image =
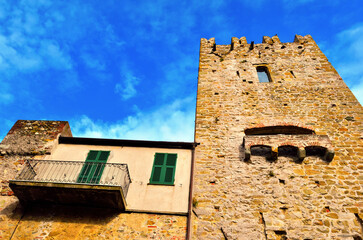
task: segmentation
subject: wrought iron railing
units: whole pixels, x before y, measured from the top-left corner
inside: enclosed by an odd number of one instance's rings
[[[22,170],[15,180],[18,181],[52,183],[66,183],[73,184],[92,185],[115,186],[121,186],[124,196],[126,197],[131,179],[129,173],[127,164],[111,163],[98,163],[79,161],[66,161],[44,160],[26,160]]]

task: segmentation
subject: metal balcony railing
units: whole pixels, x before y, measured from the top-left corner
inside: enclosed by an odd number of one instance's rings
[[[114,186],[118,186],[122,188],[124,197],[126,197],[131,180],[127,164],[111,163],[96,163],[80,161],[66,161],[44,160],[26,160],[23,168],[19,175],[15,179],[15,181],[51,183],[72,184],[91,185]]]

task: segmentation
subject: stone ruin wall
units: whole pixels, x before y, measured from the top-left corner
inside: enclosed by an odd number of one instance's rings
[[[248,44],[245,38],[232,38],[232,45],[216,45],[214,39],[201,39],[196,119],[195,141],[201,143],[196,149],[193,208],[194,239],[362,239],[363,199],[363,144],[362,107],[311,37],[297,35],[292,43],[281,43],[277,36],[264,38],[261,44]],[[273,126],[295,126],[313,129],[317,135],[327,135],[335,155],[331,162],[319,156],[306,156],[301,163],[293,156],[280,156],[274,161],[268,161],[265,156],[252,155],[249,161],[245,161],[243,142],[245,129]],[[267,66],[273,82],[259,83],[256,66]]]
[[[46,155],[51,154],[57,145],[59,135],[71,137],[72,135],[68,122],[64,121],[40,121],[18,120],[0,144],[0,179],[1,183],[0,208],[0,239],[99,239],[171,239],[180,240],[185,239],[186,231],[187,217],[174,215],[139,213],[117,213],[113,209],[44,204],[30,204],[23,207],[8,185],[9,179],[14,179],[21,169],[26,159],[43,159]]]
[[[1,227],[0,232],[0,238],[5,239],[10,239],[16,228],[23,214],[24,210],[10,188],[9,187],[9,180],[14,178],[20,171],[26,159],[43,159],[46,155],[51,154],[52,150],[56,144],[58,138],[61,133],[64,136],[72,136],[68,122],[64,121],[40,121],[18,120],[10,130],[0,144],[0,179],[1,183],[0,196],[0,223]]]

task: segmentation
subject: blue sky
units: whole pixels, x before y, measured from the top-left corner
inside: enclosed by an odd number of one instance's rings
[[[200,38],[216,37],[216,44],[230,44],[231,38],[246,36],[248,41],[261,42],[263,36],[278,35],[283,42],[292,42],[295,34],[312,36],[359,100],[363,103],[363,7],[361,0],[342,1],[336,0],[265,0],[215,1],[211,0],[183,1],[158,0],[148,1],[112,1],[72,0],[68,1],[28,0],[21,1],[9,0],[0,0],[0,141],[16,121],[20,119],[69,120],[74,136],[177,141],[193,141],[195,104],[197,84],[199,48]]]

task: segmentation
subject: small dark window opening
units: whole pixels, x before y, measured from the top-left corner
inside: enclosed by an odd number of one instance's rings
[[[325,155],[326,149],[325,147],[317,146],[309,146],[305,147],[306,152],[306,156],[316,156],[323,157]]]
[[[292,157],[296,157],[298,154],[298,148],[294,146],[286,145],[278,147],[278,154],[279,156]]]
[[[263,66],[259,66],[255,69],[257,69],[258,79],[259,77],[259,82],[271,82],[271,80],[269,72],[267,67]]]
[[[260,145],[255,145],[251,147],[251,155],[258,156],[262,156],[267,157],[271,155],[271,151],[272,151],[270,146]]]

